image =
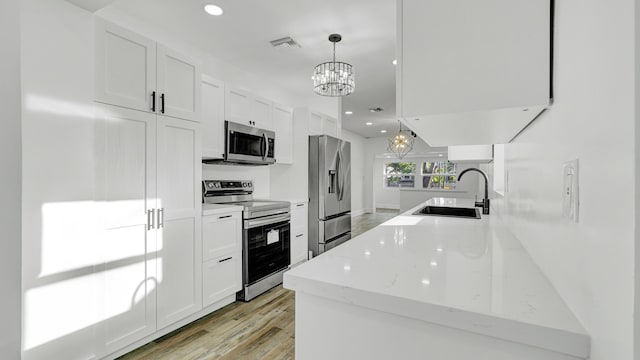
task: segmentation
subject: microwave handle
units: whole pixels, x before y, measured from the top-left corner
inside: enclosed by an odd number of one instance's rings
[[[265,160],[268,154],[268,139],[266,133],[263,133],[263,148],[262,146],[263,151],[262,156],[262,160]]]

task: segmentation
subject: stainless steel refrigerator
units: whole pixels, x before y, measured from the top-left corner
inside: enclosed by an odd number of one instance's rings
[[[309,137],[309,239],[309,250],[316,256],[341,244],[351,239],[351,162],[350,143],[327,135]]]

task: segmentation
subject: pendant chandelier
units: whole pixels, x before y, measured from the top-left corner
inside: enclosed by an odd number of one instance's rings
[[[387,150],[397,155],[398,159],[402,159],[411,151],[412,151],[415,140],[413,132],[409,129],[403,130],[401,121],[399,123],[400,127],[398,133],[388,139],[389,146]]]
[[[315,93],[323,96],[338,97],[345,96],[354,92],[355,85],[353,69],[352,65],[344,62],[337,62],[335,59],[335,51],[336,43],[342,41],[341,34],[331,34],[328,39],[333,45],[333,61],[325,62],[318,65],[314,68],[312,79]]]

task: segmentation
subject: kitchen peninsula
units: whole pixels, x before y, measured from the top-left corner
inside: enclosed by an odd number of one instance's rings
[[[303,359],[389,359],[399,356],[403,358],[521,360],[571,360],[588,358],[590,337],[525,250],[495,215],[484,215],[479,219],[412,215],[425,205],[473,208],[473,200],[434,198],[355,238],[351,241],[286,273],[283,286],[296,292],[296,357]]]

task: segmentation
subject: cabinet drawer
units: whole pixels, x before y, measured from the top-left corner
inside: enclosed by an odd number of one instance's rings
[[[291,208],[291,220],[292,228],[298,227],[302,227],[306,228],[308,220],[308,206],[306,202],[300,203],[292,203]]]
[[[291,264],[294,265],[302,261],[307,260],[308,246],[308,237],[306,229],[297,229],[292,231],[291,242]]]
[[[237,251],[241,251],[242,228],[241,213],[238,212],[223,214],[211,215],[203,217],[202,226],[203,261],[219,258],[225,254],[233,253]]]
[[[241,267],[242,261],[241,256],[241,252],[234,252],[234,253],[211,260],[203,264],[203,306],[206,307],[229,296],[234,294],[242,289]]]

